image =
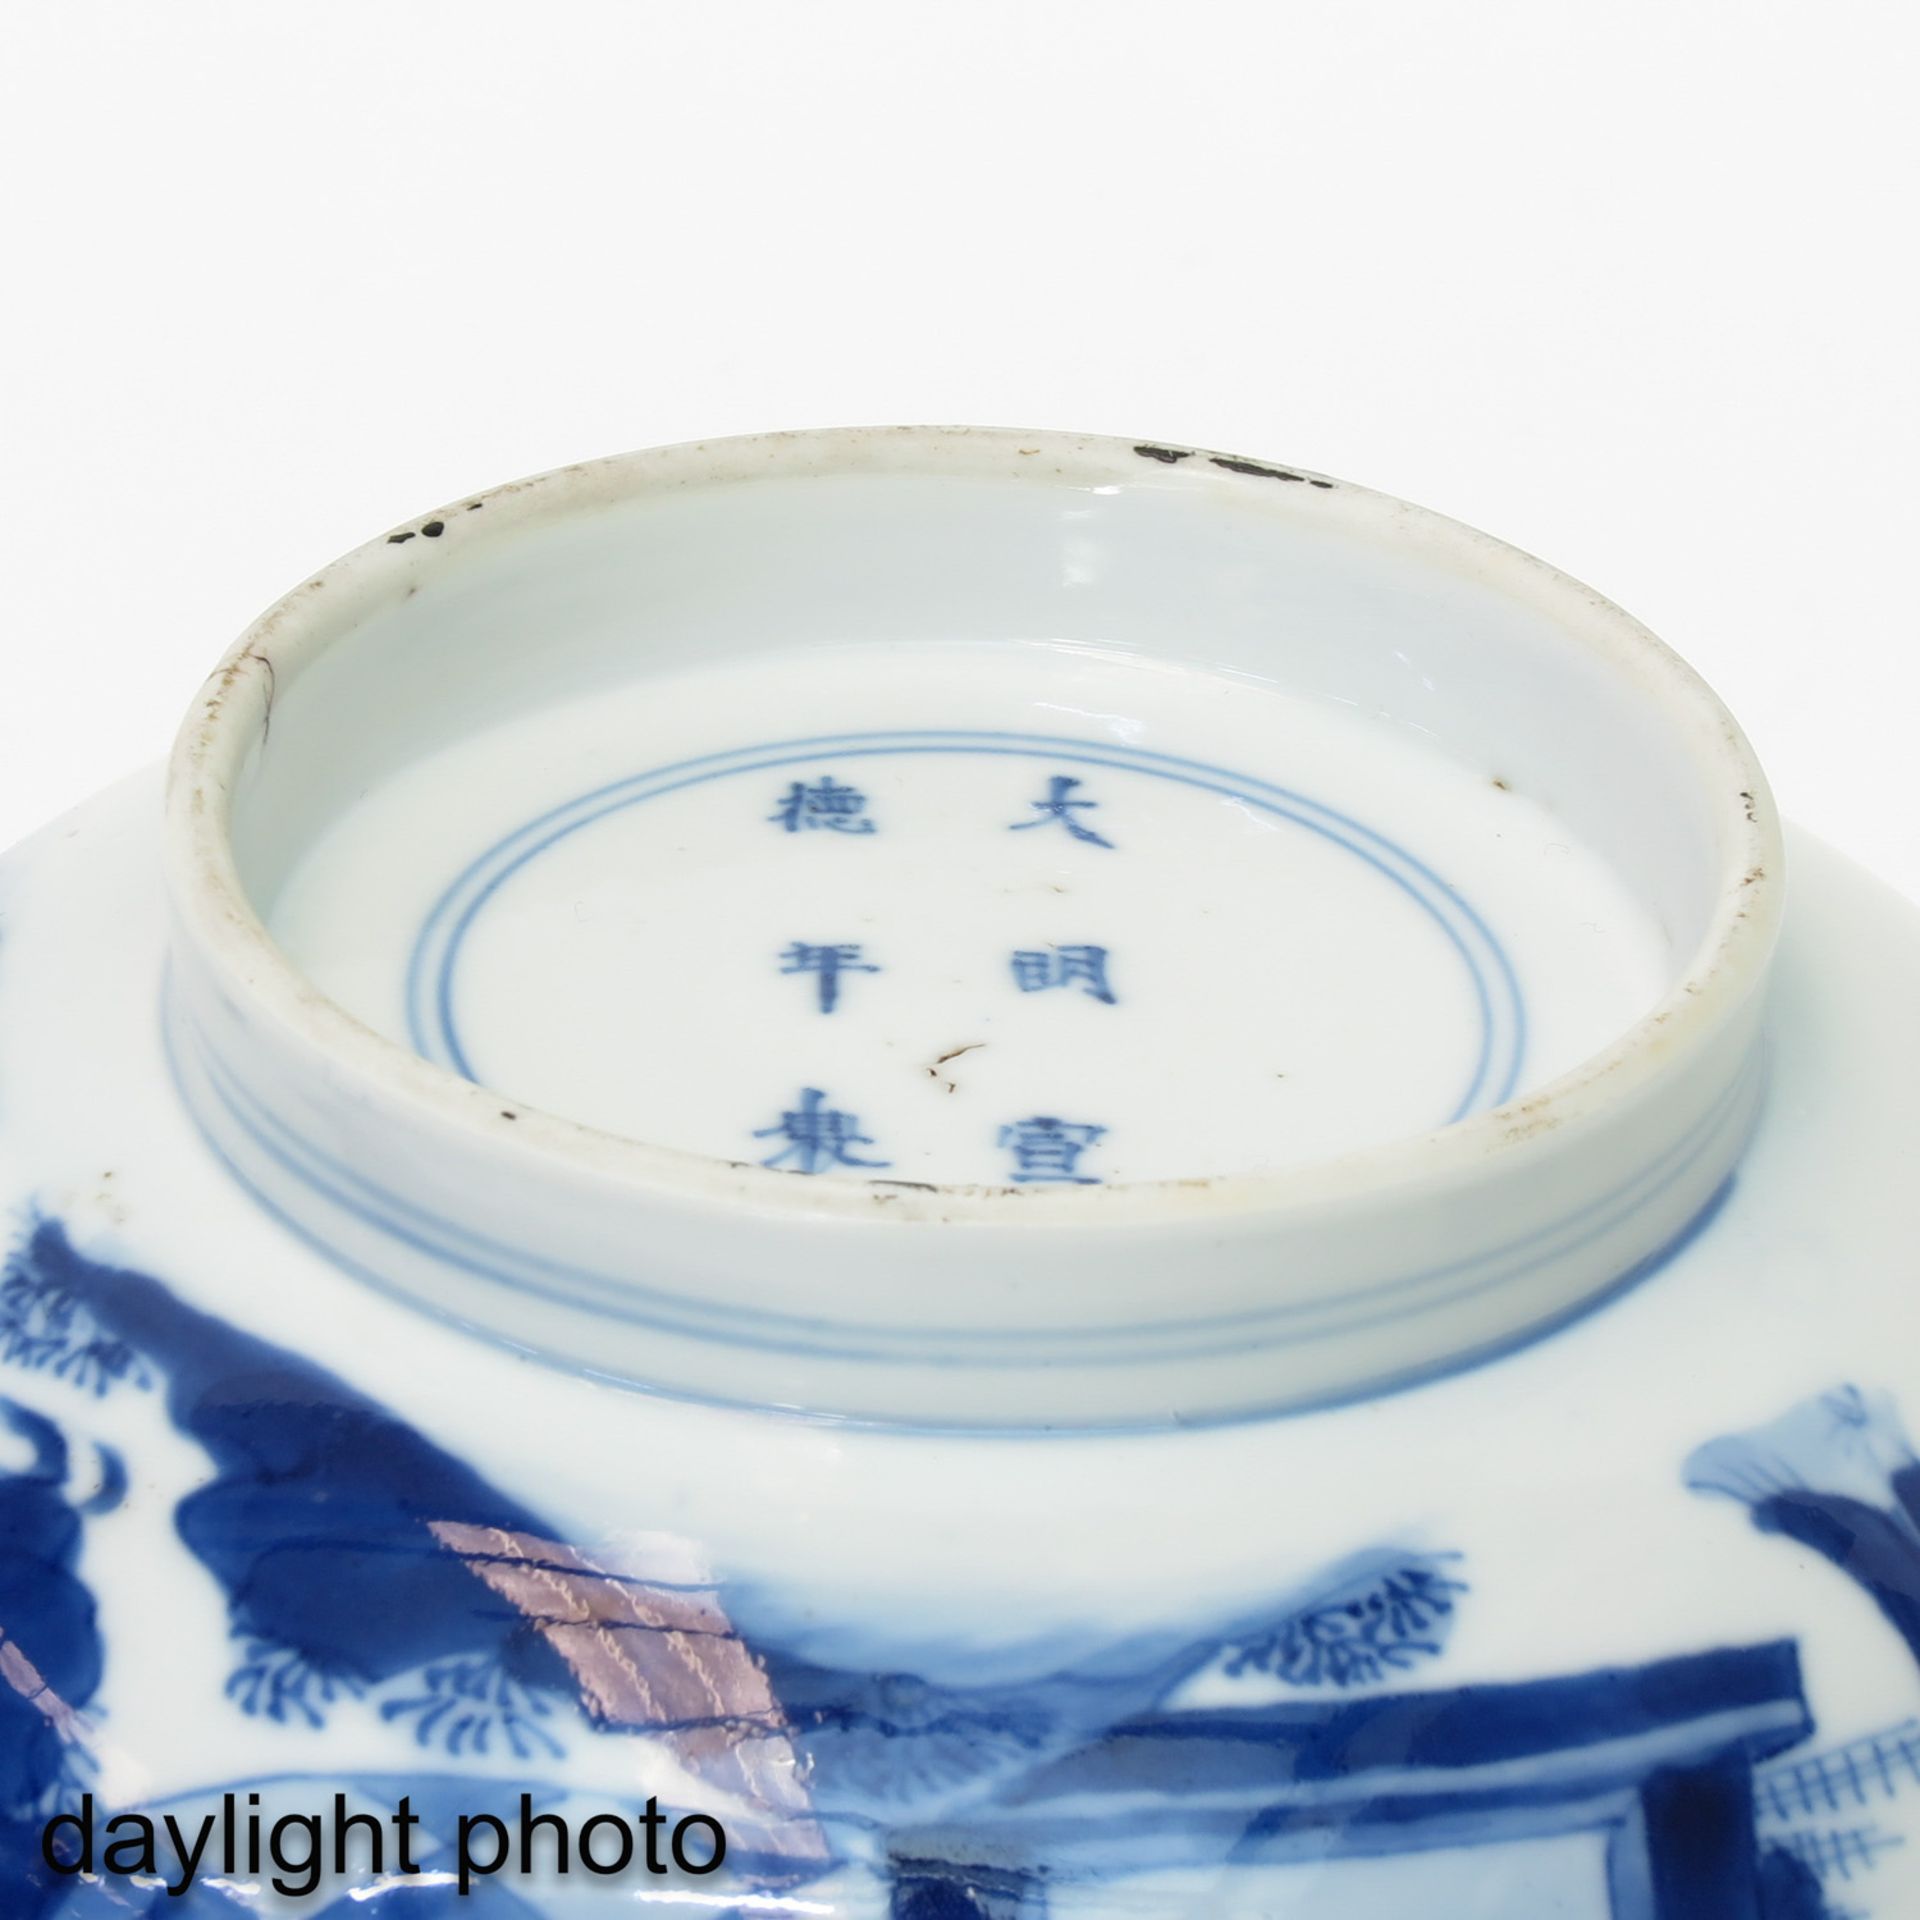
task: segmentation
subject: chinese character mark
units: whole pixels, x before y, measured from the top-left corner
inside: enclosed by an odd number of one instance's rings
[[[783,826],[790,833],[819,830],[853,834],[872,834],[876,824],[865,815],[867,797],[857,789],[826,776],[811,784],[799,780],[793,781],[768,821]]]
[[[1107,1005],[1117,1004],[1107,976],[1108,949],[1097,945],[1064,945],[1045,950],[1016,950],[1011,956],[1012,970],[1017,987],[1023,994],[1082,983],[1086,994]]]
[[[1098,1177],[1078,1172],[1080,1156],[1107,1133],[1105,1126],[1066,1122],[1053,1116],[1036,1116],[1001,1127],[997,1144],[1014,1154],[1016,1183],[1057,1182],[1076,1184],[1098,1184]]]
[[[1055,775],[1049,777],[1048,798],[1029,803],[1041,817],[1012,824],[1011,830],[1026,830],[1047,825],[1058,820],[1074,838],[1104,848],[1112,849],[1114,844],[1075,816],[1101,804],[1092,800],[1069,798],[1070,794],[1083,783],[1076,777]]]
[[[878,973],[881,967],[863,961],[859,944],[811,945],[794,941],[782,954],[781,972],[788,975],[812,973],[817,976],[819,1011],[831,1014],[838,1004],[841,974],[849,972]]]
[[[755,1139],[777,1139],[786,1143],[759,1164],[770,1169],[788,1166],[802,1174],[815,1175],[834,1167],[885,1168],[892,1163],[860,1158],[849,1150],[855,1146],[875,1144],[872,1138],[859,1132],[857,1116],[825,1105],[827,1095],[818,1088],[803,1088],[798,1107],[783,1112],[777,1125],[755,1130]]]

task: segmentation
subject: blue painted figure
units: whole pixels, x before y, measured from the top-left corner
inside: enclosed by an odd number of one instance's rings
[[[852,787],[825,776],[813,784],[794,780],[768,820],[781,825],[790,833],[818,830],[855,834],[872,834],[876,824],[865,815],[866,795]]]
[[[1023,994],[1082,983],[1087,995],[1106,1004],[1116,1004],[1107,976],[1108,949],[1097,945],[1063,945],[1044,950],[1015,950],[1010,959],[1016,985]]]
[[[1920,1662],[1920,1465],[1891,1400],[1847,1384],[1802,1403],[1752,1431],[1718,1438],[1696,1450],[1686,1463],[1685,1478],[1695,1491],[1732,1497],[1749,1507],[1755,1527],[1821,1554],[1865,1589],[1914,1657]]]
[[[815,974],[818,979],[818,1006],[822,1013],[832,1013],[838,1004],[840,975],[857,970],[875,974],[881,970],[877,965],[863,962],[859,944],[812,945],[794,942],[782,953],[782,974]]]
[[[818,1088],[803,1088],[798,1108],[784,1111],[777,1125],[756,1130],[754,1138],[783,1140],[786,1144],[760,1163],[769,1168],[788,1166],[801,1174],[816,1175],[834,1167],[885,1168],[891,1162],[859,1158],[850,1151],[853,1146],[874,1144],[872,1138],[859,1132],[857,1116],[825,1105],[827,1095]]]
[[[1823,1556],[1863,1590],[1920,1662],[1920,1465],[1891,1398],[1846,1384],[1795,1405],[1757,1428],[1720,1437],[1695,1450],[1685,1465],[1686,1483],[1698,1493],[1731,1497],[1746,1507],[1756,1528]],[[1758,1809],[1773,1827],[1766,1859],[1783,1875],[1790,1860],[1808,1875],[1854,1882],[1870,1874],[1883,1853],[1904,1843],[1874,1820],[1882,1807],[1920,1787],[1920,1724],[1909,1721],[1828,1751],[1782,1760],[1755,1781]],[[1781,1907],[1796,1917],[1803,1911],[1830,1920],[1828,1909]]]
[[[1015,823],[1010,830],[1025,830],[1046,825],[1058,820],[1074,838],[1104,848],[1113,848],[1112,843],[1074,815],[1095,808],[1099,802],[1067,797],[1083,783],[1076,777],[1055,775],[1050,777],[1048,798],[1030,803],[1040,818]]]
[[[1014,1154],[1016,1183],[1055,1182],[1078,1184],[1098,1184],[1098,1177],[1078,1172],[1079,1157],[1108,1131],[1101,1125],[1067,1122],[1052,1116],[1036,1116],[1001,1127],[997,1143]]]

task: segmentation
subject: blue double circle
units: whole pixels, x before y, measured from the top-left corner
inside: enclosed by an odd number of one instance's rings
[[[466,941],[491,902],[514,876],[563,840],[615,813],[711,782],[829,761],[944,755],[1013,758],[1142,774],[1226,798],[1309,830],[1369,866],[1424,911],[1454,951],[1467,976],[1480,1027],[1471,1076],[1445,1120],[1448,1124],[1507,1101],[1520,1083],[1526,1040],[1525,1004],[1511,962],[1483,919],[1454,887],[1404,848],[1371,827],[1292,789],[1199,761],[1085,739],[1005,731],[903,730],[814,736],[759,744],[669,764],[593,789],[538,816],[497,840],[469,864],[433,905],[416,937],[407,968],[406,1001],[409,1042],[421,1056],[478,1081],[457,1021],[457,978]]]

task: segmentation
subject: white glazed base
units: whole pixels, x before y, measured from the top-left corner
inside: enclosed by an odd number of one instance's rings
[[[1631,1281],[1705,1215],[1740,1155],[1760,1091],[1754,1047],[1783,887],[1777,814],[1738,726],[1681,660],[1591,590],[1474,531],[1332,478],[1198,449],[998,429],[880,428],[763,436],[616,455],[453,502],[327,566],[259,618],[207,681],[175,745],[163,842],[174,921],[168,1027],[184,1098],[213,1145],[266,1207],[369,1281],[539,1359],[680,1398],[933,1430],[1139,1429],[1229,1421],[1383,1392],[1531,1339]]]
[[[1575,1068],[1652,1010],[1679,963],[1648,910],[1567,823],[1489,768],[1460,762],[1413,729],[1246,679],[1087,647],[1030,643],[834,647],[632,684],[497,725],[405,767],[344,813],[263,910],[274,938],[322,991],[378,1032],[515,1100],[622,1136],[728,1159],[792,1165],[761,1133],[804,1085],[826,1088],[870,1136],[824,1175],[995,1187],[1020,1177],[1002,1126],[1032,1112],[1081,1116],[1101,1135],[1074,1163],[1077,1178],[1111,1183],[1271,1172],[1422,1134],[1531,1091]],[[794,786],[858,804],[855,815],[784,819]],[[1066,814],[1045,811],[1051,781],[1070,779]]]
[[[746,1642],[823,1666],[959,1688],[1005,1683],[1045,1691],[1065,1668],[1099,1668],[1104,1649],[1196,1643],[1321,1591],[1328,1571],[1382,1550],[1430,1559],[1462,1587],[1444,1650],[1388,1682],[1428,1688],[1525,1681],[1784,1639],[1797,1642],[1815,1733],[1788,1761],[1882,1731],[1920,1711],[1915,1661],[1868,1598],[1817,1556],[1754,1529],[1735,1503],[1688,1489],[1682,1470],[1695,1449],[1851,1382],[1920,1419],[1920,1369],[1911,1281],[1920,1220],[1910,1094],[1920,1067],[1920,915],[1819,846],[1799,842],[1775,1009],[1771,1092],[1728,1204],[1664,1269],[1556,1335],[1453,1378],[1329,1411],[1181,1435],[913,1437],[681,1404],[569,1377],[422,1317],[334,1268],[256,1208],[214,1161],[179,1105],[162,1052],[159,1012],[165,931],[154,849],[157,783],[145,774],[51,828],[9,861],[0,880],[0,1174],[17,1231],[53,1218],[86,1257],[156,1277],[182,1301],[313,1360],[555,1524],[579,1551],[638,1579],[715,1589]],[[103,1444],[134,1465],[132,1491],[86,1530],[77,1570],[96,1598],[107,1663],[87,1714],[97,1796],[120,1806],[202,1793],[239,1780],[408,1774],[427,1753],[376,1698],[341,1700],[317,1726],[249,1711],[225,1689],[238,1656],[222,1589],[182,1546],[174,1511],[209,1468],[151,1391],[110,1393],[14,1363],[0,1367],[0,1393],[61,1425],[78,1499]],[[1376,1860],[1158,1867],[1055,1887],[1057,1913],[1360,1916],[1430,1910],[1463,1920],[1606,1914],[1596,1840],[1578,1833]],[[597,1805],[651,1791],[731,1817],[726,1786],[665,1740],[573,1722],[545,1773]],[[870,1916],[886,1911],[871,1826],[834,1823],[823,1766],[821,1815],[842,1864],[764,1910]],[[1761,1826],[1767,1833],[1920,1830],[1920,1785],[1892,1774],[1853,1804]],[[1920,1848],[1864,1851],[1850,1909],[1893,1920],[1920,1904]],[[1330,1689],[1214,1670],[1189,1675],[1176,1702],[1324,1699]],[[540,1912],[620,1900],[620,1884],[574,1880],[563,1892],[516,1888]],[[518,1764],[498,1749],[433,1767],[501,1779]]]

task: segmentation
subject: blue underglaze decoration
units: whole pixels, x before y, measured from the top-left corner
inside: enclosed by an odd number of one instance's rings
[[[1783,1847],[1768,1847],[1761,1855],[1758,1868],[1757,1909],[1761,1920],[1869,1920],[1865,1914],[1857,1910],[1848,1914],[1827,1904],[1818,1872]]]
[[[0,1400],[0,1421],[32,1454],[24,1469],[0,1473],[0,1893],[8,1920],[31,1920],[45,1911],[62,1883],[45,1868],[40,1852],[41,1823],[84,1791],[91,1768],[85,1714],[101,1683],[104,1655],[93,1596],[76,1572],[83,1522],[63,1491],[69,1468],[69,1445],[54,1422],[9,1401]]]
[[[819,1012],[831,1014],[838,1003],[841,975],[850,972],[878,973],[881,967],[863,960],[861,945],[851,943],[812,945],[795,941],[781,954],[782,974],[811,974],[816,975]]]
[[[1054,1116],[1034,1116],[1002,1126],[997,1136],[999,1145],[1013,1156],[1014,1168],[1013,1179],[1018,1183],[1098,1184],[1097,1176],[1078,1171],[1081,1156],[1107,1133],[1106,1127],[1097,1124],[1068,1122]]]
[[[1803,1829],[1783,1835],[1766,1849],[1768,1857],[1790,1860],[1799,1868],[1804,1884],[1819,1888],[1836,1881],[1858,1894],[1868,1890],[1860,1885],[1881,1863],[1886,1853],[1904,1848],[1905,1838],[1870,1825],[1841,1829]],[[1823,1907],[1814,1912],[1831,1916],[1831,1910]],[[1853,1914],[1862,1914],[1866,1910],[1855,1908]]]
[[[1010,957],[1015,984],[1023,994],[1081,984],[1086,995],[1108,1005],[1117,1004],[1107,976],[1108,950],[1099,944],[1057,945],[1047,949],[1017,950]]]
[[[1485,1845],[1597,1824],[1608,1838],[1614,1920],[1777,1920],[1759,1901],[1763,1877],[1751,1817],[1751,1762],[1805,1732],[1793,1648],[1776,1644],[1534,1682],[1308,1704],[1136,1713],[1083,1740],[1062,1740],[1053,1725],[1071,1703],[1058,1684],[997,1702],[926,1698],[898,1682],[875,1680],[857,1712],[841,1699],[815,1705],[800,1675],[775,1667],[828,1794],[837,1740],[940,1732],[955,1752],[997,1749],[1003,1759],[995,1792],[958,1794],[936,1773],[905,1788],[934,1817],[894,1833],[896,1888],[955,1902],[923,1909],[897,1899],[894,1911],[1040,1915],[1047,1885],[1112,1878],[1132,1866],[1225,1863],[1250,1868],[1404,1853],[1394,1915],[1423,1912],[1420,1849]],[[1798,1898],[1807,1883],[1788,1868],[1769,1875]],[[1106,1674],[1109,1703],[1125,1690]]]
[[[872,834],[876,830],[874,820],[865,816],[866,795],[828,776],[810,784],[802,781],[793,781],[770,819],[790,833],[821,830],[860,835]]]
[[[1049,780],[1047,797],[1031,803],[1041,818],[1014,823],[1010,830],[1019,831],[1042,827],[1058,821],[1074,839],[1108,849],[1114,845],[1076,815],[1095,809],[1100,803],[1090,799],[1070,797],[1083,783],[1078,777],[1054,774]]]
[[[1891,1403],[1847,1385],[1798,1405],[1762,1427],[1713,1441],[1692,1454],[1685,1468],[1687,1483],[1698,1491],[1728,1495],[1747,1504],[1756,1527],[1808,1547],[1833,1563],[1868,1592],[1916,1660],[1920,1662],[1920,1464]]]
[[[46,1371],[104,1396],[112,1386],[123,1384],[146,1386],[146,1374],[128,1343],[103,1331],[85,1304],[70,1291],[58,1273],[42,1270],[16,1252],[9,1255],[0,1278],[0,1360]]]
[[[1286,1620],[1275,1632],[1237,1649],[1227,1663],[1227,1673],[1268,1672],[1294,1686],[1351,1688],[1377,1685],[1440,1655],[1455,1621],[1457,1597],[1467,1591],[1464,1584],[1448,1575],[1445,1562],[1413,1559],[1366,1576]]]
[[[482,1658],[519,1683],[572,1695],[572,1678],[547,1643],[518,1616],[498,1607],[462,1562],[439,1544],[429,1525],[449,1521],[539,1535],[536,1518],[422,1436],[311,1363],[192,1309],[145,1275],[85,1260],[54,1221],[40,1222],[15,1257],[18,1271],[71,1302],[164,1378],[168,1414],[210,1456],[215,1475],[181,1502],[175,1518],[182,1541],[227,1592],[233,1631],[245,1649],[229,1688],[238,1703],[276,1719],[320,1724],[333,1700],[441,1661]]]
[[[804,1175],[818,1175],[836,1167],[882,1169],[890,1162],[860,1157],[852,1152],[853,1147],[874,1144],[872,1138],[860,1132],[857,1115],[827,1106],[828,1095],[818,1088],[803,1088],[797,1107],[784,1111],[776,1124],[755,1130],[754,1138],[782,1142],[761,1164],[765,1167],[792,1171]]]
[[[1202,762],[1099,741],[997,730],[907,729],[762,743],[656,768],[581,794],[507,834],[470,863],[429,911],[410,957],[405,984],[410,1045],[425,1057],[482,1083],[461,1037],[456,1008],[458,970],[463,946],[478,917],[515,874],[558,842],[614,812],[703,784],[787,767],[815,768],[873,757],[962,756],[1034,760],[1145,776],[1224,797],[1305,829],[1349,853],[1420,908],[1462,963],[1479,1034],[1472,1071],[1455,1105],[1436,1124],[1500,1105],[1520,1084],[1528,1024],[1517,974],[1497,937],[1459,891],[1388,836],[1310,797],[1258,778]],[[871,832],[864,795],[825,772],[794,779],[771,819],[791,833],[822,826],[841,832]],[[1046,799],[1031,803],[1039,818],[1013,823],[1013,830],[1060,825],[1078,841],[1112,847],[1077,815],[1101,803],[1073,796],[1081,777],[1052,773]]]
[[[315,1729],[324,1726],[328,1711],[337,1700],[362,1697],[367,1685],[350,1673],[327,1673],[315,1670],[300,1654],[286,1646],[257,1638],[245,1645],[242,1660],[227,1680],[225,1693],[248,1713],[285,1723],[296,1719]]]
[[[430,1665],[421,1676],[424,1691],[384,1701],[380,1709],[383,1719],[410,1721],[418,1744],[428,1746],[439,1740],[452,1758],[468,1752],[483,1757],[500,1746],[520,1760],[563,1757],[565,1749],[549,1724],[556,1713],[551,1700],[513,1680],[498,1664],[483,1660],[458,1660]]]
[[[1452,1560],[1382,1550],[1266,1606],[1152,1635],[1087,1640],[1038,1672],[979,1677],[950,1649],[937,1677],[860,1658],[857,1637],[831,1662],[797,1650],[778,1598],[732,1582],[694,1589],[623,1582],[597,1568],[550,1524],[333,1374],[183,1303],[151,1277],[84,1258],[55,1221],[37,1222],[17,1256],[21,1271],[54,1284],[151,1373],[171,1423],[207,1453],[212,1473],[175,1510],[180,1540],[221,1585],[247,1649],[236,1704],[311,1729],[348,1707],[412,1729],[422,1748],[459,1762],[402,1781],[358,1780],[375,1803],[434,1789],[462,1812],[531,1787],[571,1712],[606,1732],[691,1730],[707,1741],[709,1781],[766,1810],[745,1886],[792,1887],[834,1865],[859,1862],[885,1877],[894,1915],[1042,1916],[1050,1887],[1186,1866],[1212,1871],[1404,1853],[1401,1911],[1420,1911],[1421,1852],[1586,1828],[1606,1836],[1613,1920],[1828,1920],[1805,1835],[1755,1838],[1783,1784],[1756,1771],[1810,1732],[1793,1646],[1783,1642],[1509,1684],[1403,1691],[1402,1669],[1439,1660],[1464,1588]],[[0,1911],[42,1919],[72,1892],[35,1881],[39,1808],[61,1789],[71,1742],[48,1740],[50,1694],[75,1710],[101,1691],[103,1663],[91,1598],[72,1572],[86,1523],[64,1497],[70,1450],[51,1421],[24,1411],[10,1420],[33,1459],[0,1485],[0,1816]]]
[[[196,1049],[190,1064],[229,1125],[280,1170],[348,1218],[465,1272],[568,1307],[674,1333],[779,1352],[826,1352],[839,1359],[1045,1367],[1055,1365],[1065,1339],[1078,1363],[1136,1364],[1140,1356],[1197,1358],[1326,1340],[1415,1311],[1464,1300],[1524,1278],[1541,1262],[1577,1251],[1662,1199],[1732,1132],[1747,1126],[1759,1079],[1758,1064],[1726,1091],[1674,1153],[1562,1219],[1528,1233],[1480,1260],[1425,1269],[1347,1291],[1335,1302],[1291,1303],[1199,1319],[1173,1315],[1102,1329],[989,1329],[930,1348],[927,1328],[872,1321],[859,1336],[804,1312],[703,1305],[696,1299],[657,1293],[632,1276],[597,1272],[485,1236],[374,1181],[320,1150],[279,1119],[210,1054]],[[1665,1266],[1711,1227],[1733,1187],[1730,1177],[1672,1238],[1587,1301],[1481,1350],[1380,1382],[1295,1413],[1397,1391],[1498,1360],[1597,1312]],[[228,1152],[215,1123],[203,1122],[204,1138],[240,1183],[282,1224],[355,1276],[418,1307],[424,1302],[355,1259],[316,1225],[289,1212],[281,1198]],[[183,1061],[175,1061],[184,1099],[199,1112]],[[1226,1416],[1229,1423],[1275,1417],[1271,1408]]]
[[[1891,1400],[1847,1384],[1800,1403],[1760,1427],[1714,1440],[1696,1450],[1685,1465],[1685,1481],[1696,1491],[1734,1498],[1747,1507],[1754,1525],[1823,1556],[1867,1593],[1916,1661],[1920,1661],[1920,1465]],[[1814,1883],[1858,1888],[1887,1851],[1905,1843],[1871,1817],[1888,1801],[1920,1797],[1920,1723],[1907,1721],[1828,1751],[1776,1763],[1757,1776],[1757,1805],[1771,1857],[1789,1858]],[[1808,1906],[1804,1911],[1836,1917],[1839,1910]]]
[[[120,1505],[126,1494],[128,1483],[127,1471],[124,1460],[116,1448],[99,1444],[95,1450],[98,1467],[98,1485],[93,1493],[76,1503],[76,1511],[90,1517],[110,1512]]]
[[[1757,1777],[1758,1804],[1762,1815],[1780,1821],[1850,1814],[1920,1788],[1920,1720],[1909,1719],[1829,1750],[1786,1758],[1763,1769]]]

